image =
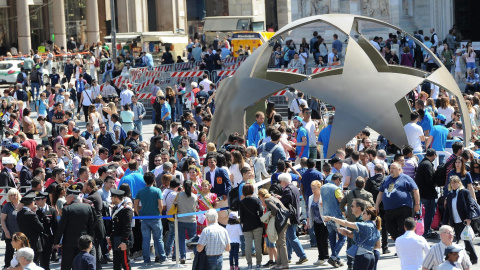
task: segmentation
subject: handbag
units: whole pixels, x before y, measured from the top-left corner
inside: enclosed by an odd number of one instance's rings
[[[471,226],[467,224],[461,233],[461,240],[468,241],[474,241],[475,239],[475,234]]]
[[[170,209],[168,210],[167,215],[173,215],[177,214],[178,210],[177,200],[180,193],[178,193],[175,198],[174,202]],[[167,218],[168,220],[173,222],[174,220],[173,216],[172,218]]]
[[[357,244],[352,245],[346,252],[348,257],[355,258],[357,252],[360,244],[361,246],[367,239],[366,237],[361,243],[357,245]]]
[[[268,239],[271,243],[275,243],[278,239],[278,234],[275,227],[275,219],[271,218],[270,218],[268,222],[267,229],[267,233]]]
[[[275,228],[278,234],[279,233],[280,233],[287,224],[288,221],[290,217],[290,212],[287,210],[283,209],[279,203],[276,203],[277,208],[279,209],[275,217]]]
[[[472,220],[476,220],[480,218],[480,206],[476,201],[472,201],[475,203],[473,203],[472,212]]]

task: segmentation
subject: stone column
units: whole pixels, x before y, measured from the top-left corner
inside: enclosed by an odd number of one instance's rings
[[[52,16],[53,26],[53,33],[55,36],[55,43],[58,47],[62,47],[66,48],[66,29],[65,24],[66,26],[65,17],[65,12],[64,1],[62,0],[53,0],[52,5],[55,11],[51,16]]]
[[[127,0],[118,0],[117,3],[116,10],[117,20],[118,32],[120,33],[124,33],[129,32],[129,22],[128,24],[129,18],[129,12]]]
[[[86,12],[87,30],[86,29],[87,35],[87,44],[90,45],[93,43],[97,43],[100,39],[99,24],[98,1],[96,0],[89,0],[88,3]]]
[[[278,29],[280,29],[292,21],[292,8],[291,0],[278,0],[277,3],[277,17]],[[267,29],[270,26],[266,25]]]
[[[29,54],[31,49],[30,22],[29,11],[28,0],[17,0],[17,13],[18,21],[23,23],[17,23],[18,37],[18,49],[24,54]]]

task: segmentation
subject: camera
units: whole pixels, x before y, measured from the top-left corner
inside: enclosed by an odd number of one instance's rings
[[[122,99],[117,96],[118,95],[111,94],[108,95],[104,97],[103,98],[105,102],[117,102],[121,100]]]

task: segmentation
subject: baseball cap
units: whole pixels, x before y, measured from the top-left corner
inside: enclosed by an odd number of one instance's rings
[[[436,118],[439,120],[444,121],[446,121],[446,117],[442,114],[438,114]]]
[[[296,116],[292,119],[299,121],[301,124],[303,121],[303,120],[300,116]]]
[[[459,252],[463,250],[463,249],[458,246],[454,245],[449,245],[451,246],[446,247],[444,253],[445,257],[446,256],[451,253],[454,252]]]
[[[17,149],[21,147],[20,146],[18,143],[12,143],[9,147],[10,151],[11,149],[12,151]]]
[[[229,218],[234,219],[238,219],[239,218],[237,212],[230,212],[229,217]]]
[[[128,64],[132,63],[128,60],[124,63]]]
[[[74,127],[73,130],[73,132],[80,132],[80,129],[78,127]]]

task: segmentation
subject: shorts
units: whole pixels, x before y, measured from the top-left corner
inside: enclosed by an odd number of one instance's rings
[[[288,120],[291,120],[294,115],[294,112],[290,111],[289,109],[288,112]]]
[[[269,241],[268,237],[266,237],[266,244],[267,248],[275,248],[276,246],[276,244]]]

